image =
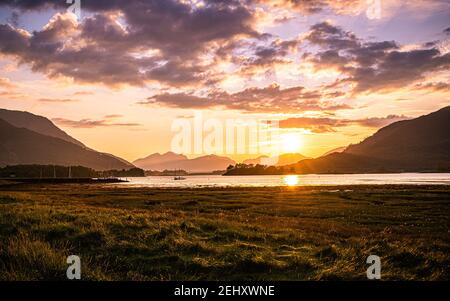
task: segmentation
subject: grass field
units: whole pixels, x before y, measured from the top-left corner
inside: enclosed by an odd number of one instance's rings
[[[0,188],[0,280],[66,280],[66,257],[72,254],[81,256],[83,280],[366,280],[366,258],[372,254],[380,256],[382,261],[382,279],[423,280],[450,280],[450,186],[364,186],[330,187],[238,188],[178,189],[133,188],[103,185],[12,185],[2,184]]]

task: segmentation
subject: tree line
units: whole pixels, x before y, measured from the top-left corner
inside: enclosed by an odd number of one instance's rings
[[[145,177],[144,170],[137,168],[119,170],[97,171],[93,169],[81,166],[69,166],[47,165],[16,165],[12,166],[7,166],[0,169],[0,178],[88,178],[111,177]]]

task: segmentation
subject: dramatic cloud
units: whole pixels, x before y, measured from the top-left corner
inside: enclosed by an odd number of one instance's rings
[[[303,15],[309,15],[321,13],[326,13],[327,11],[331,11],[335,14],[342,15],[351,15],[356,16],[364,13],[369,19],[377,19],[391,16],[391,11],[395,11],[399,9],[405,10],[432,11],[438,11],[443,8],[448,8],[448,0],[254,0],[260,3],[275,7],[282,7],[299,12]],[[380,17],[376,14],[378,9],[380,9]]]
[[[320,100],[322,96],[321,92],[308,90],[303,87],[297,87],[282,89],[276,84],[261,88],[249,88],[239,92],[231,94],[223,91],[212,91],[203,97],[192,94],[180,93],[171,94],[167,93],[155,95],[140,103],[146,105],[158,105],[179,108],[201,109],[203,108],[224,107],[228,109],[250,112],[270,112],[277,113],[281,112],[290,113],[295,113],[307,111],[320,111],[324,110],[333,111],[347,109],[351,108],[348,105],[325,102]]]
[[[321,50],[315,54],[308,53],[304,57],[313,65],[316,70],[333,69],[341,73],[342,77],[331,87],[335,88],[347,84],[353,85],[353,93],[383,92],[405,87],[423,79],[428,73],[448,70],[450,66],[450,53],[441,53],[439,48],[403,50],[393,41],[367,42],[358,39],[355,35],[329,23],[325,22],[313,26],[305,39],[313,45],[321,46]]]
[[[434,92],[440,92],[438,91],[446,92],[450,91],[450,83],[442,82],[435,82],[431,83],[424,83],[416,84],[415,88],[416,87],[418,89],[428,90]]]
[[[331,9],[338,14],[356,14],[367,8],[367,0],[256,0],[257,2],[268,5],[274,7],[284,7],[284,8],[296,11],[302,14],[310,15],[320,13],[327,9]]]
[[[142,86],[151,81],[155,81],[174,86],[197,85],[214,77],[209,74],[210,66],[201,58],[217,48],[218,43],[246,37],[258,39],[261,35],[253,29],[254,15],[249,7],[239,1],[228,0],[226,1],[208,0],[201,6],[196,6],[184,1],[167,0],[163,1],[151,1],[138,0],[134,1],[83,1],[83,8],[95,13],[79,24],[70,14],[58,14],[42,30],[31,33],[8,25],[0,25],[0,52],[17,58],[19,62],[29,64],[33,71],[44,73],[51,77],[58,76],[66,76],[81,82],[102,83],[107,85],[126,84]],[[58,1],[3,1],[1,4],[23,9],[37,9],[49,7],[63,7]]]
[[[377,117],[362,119],[354,120],[344,119],[322,118],[312,118],[306,117],[292,118],[281,120],[279,124],[281,128],[299,128],[308,129],[315,133],[321,133],[336,132],[335,128],[339,127],[343,127],[353,125],[357,125],[374,128],[380,128],[395,122],[403,120],[410,119],[405,116],[390,115],[386,117]]]
[[[7,6],[20,11],[54,9],[61,10],[41,30],[29,31],[7,24],[0,24],[0,54],[14,58],[20,64],[29,66],[33,72],[43,73],[51,78],[66,77],[77,82],[112,86],[129,85],[144,87],[153,82],[166,91],[178,91],[173,93],[158,93],[144,103],[181,108],[209,108],[218,106],[249,112],[301,112],[311,110],[337,110],[349,107],[331,99],[346,96],[350,98],[359,94],[386,92],[416,84],[430,73],[445,72],[450,66],[450,54],[442,49],[437,41],[421,47],[404,47],[393,41],[367,41],[344,29],[328,22],[314,24],[307,33],[292,34],[279,36],[259,31],[261,19],[272,11],[285,10],[311,14],[332,12],[336,14],[358,14],[367,7],[367,1],[357,0],[205,0],[201,1],[163,0],[106,1],[100,0],[82,0],[82,8],[88,12],[81,22],[69,13],[62,13],[68,6],[65,1],[41,0],[6,0],[0,2],[0,6]],[[301,83],[303,63],[311,65],[313,71],[335,70],[338,75],[332,84],[324,86],[318,80],[313,88],[305,89]],[[278,85],[261,88],[250,88],[255,77],[277,73],[289,78],[289,85],[296,88],[282,89]],[[225,88],[227,80],[231,82],[245,81],[245,89],[237,93],[228,93],[217,87]],[[428,3],[446,3],[440,0],[419,1],[414,6],[423,7]],[[412,6],[414,1],[404,1],[405,6]]]
[[[76,128],[84,128],[107,127],[136,127],[141,125],[137,123],[118,123],[114,122],[114,123],[110,122],[109,118],[107,118],[103,120],[94,120],[88,119],[76,120],[72,120],[61,118],[54,118],[53,121],[58,124],[62,126]]]
[[[358,47],[359,42],[356,36],[352,33],[346,31],[327,22],[324,22],[313,25],[310,29],[310,32],[305,39],[314,44],[320,46],[324,48],[328,48],[334,50],[350,49]]]
[[[301,39],[284,40],[276,39],[266,45],[254,45],[250,47],[252,54],[244,56],[239,59],[235,58],[233,62],[241,66],[240,74],[244,76],[248,76],[253,74],[257,71],[267,72],[277,65],[291,63],[291,61],[285,58],[290,54],[296,54],[301,43]]]
[[[315,133],[320,133],[335,132],[334,127],[340,127],[347,126],[351,123],[347,120],[341,120],[329,118],[317,118],[299,117],[297,118],[290,118],[285,120],[281,120],[279,124],[281,128],[299,128],[308,129]]]

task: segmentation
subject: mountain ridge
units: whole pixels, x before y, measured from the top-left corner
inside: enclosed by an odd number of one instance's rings
[[[79,165],[99,170],[122,169],[129,169],[135,166],[123,159],[107,153],[98,152],[87,147],[82,143],[61,130],[45,117],[26,112],[5,110],[1,109],[0,115],[9,120],[13,119],[13,121],[17,126],[13,125],[0,117],[0,166],[23,164],[50,164],[66,166],[71,165]],[[46,130],[50,131],[49,135],[43,134]],[[18,118],[14,120],[14,116],[18,116]]]
[[[62,139],[68,142],[76,144],[83,147],[87,147],[83,143],[67,134],[67,133],[56,126],[52,121],[45,117],[28,112],[24,111],[9,110],[0,108],[0,118],[12,125],[19,128],[25,128],[44,135]]]
[[[188,158],[184,155],[168,152],[163,154],[155,153],[144,158],[133,161],[133,164],[140,168],[147,170],[159,171],[168,170],[176,170],[180,169],[191,173],[202,172],[210,172],[218,170],[225,170],[230,165],[235,164],[235,161],[227,157],[214,155],[207,155],[191,159]]]

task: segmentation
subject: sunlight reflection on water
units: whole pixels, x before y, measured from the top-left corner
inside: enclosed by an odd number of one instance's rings
[[[284,176],[283,181],[287,186],[297,186],[299,183],[299,176],[297,175],[286,175],[288,176]]]
[[[450,173],[433,174],[415,173],[404,173],[402,174],[347,174],[335,175],[331,174],[325,175],[292,175],[282,176],[278,175],[270,176],[226,176],[214,175],[186,176],[186,179],[182,181],[174,181],[173,177],[166,177],[156,176],[140,178],[127,178],[131,182],[120,184],[121,185],[151,187],[245,187],[294,186],[323,185],[350,185],[399,184],[410,184],[415,185],[439,184],[450,185]]]

